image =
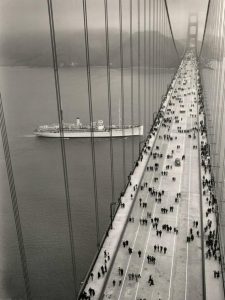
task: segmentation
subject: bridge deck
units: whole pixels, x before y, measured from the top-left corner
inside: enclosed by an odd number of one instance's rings
[[[94,288],[97,293],[92,299],[98,299],[100,294],[98,284],[104,291],[101,296],[105,299],[149,299],[173,299],[177,300],[184,299],[203,299],[203,270],[202,265],[205,260],[202,255],[201,206],[201,195],[199,170],[198,131],[192,128],[198,128],[198,110],[196,76],[196,67],[194,61],[183,61],[178,74],[162,124],[159,129],[154,146],[151,150],[153,154],[149,156],[148,163],[142,178],[141,187],[138,191],[130,215],[131,221],[127,223],[123,234],[122,241],[128,241],[128,247],[122,242],[117,251],[113,265],[109,274],[102,276],[99,283],[95,276],[94,281],[89,281],[88,287]],[[223,299],[222,280],[213,277],[213,270],[219,270],[219,263],[212,259],[206,261],[206,283],[207,299],[212,299],[211,286],[214,291],[215,299]],[[160,197],[148,192],[150,188],[155,191],[163,193]],[[175,158],[180,158],[181,166],[175,166]],[[205,217],[206,201],[203,197],[203,212]],[[135,173],[132,178],[132,188],[136,183]],[[154,257],[155,263],[148,261],[147,256]],[[143,219],[147,220],[147,224],[143,225]],[[106,285],[103,279],[108,276]],[[193,238],[187,243],[187,237]],[[170,227],[169,231],[163,225]],[[133,249],[130,255],[128,249]],[[204,226],[207,221],[204,217]],[[157,163],[159,168],[154,168]],[[211,230],[215,226],[214,221]],[[118,271],[122,268],[122,274]],[[181,160],[184,154],[185,159]],[[153,281],[149,280],[150,275]],[[158,217],[158,222],[154,220]],[[178,192],[181,196],[177,197]]]

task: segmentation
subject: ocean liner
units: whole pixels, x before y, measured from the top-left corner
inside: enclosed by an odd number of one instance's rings
[[[110,136],[114,137],[131,136],[136,136],[143,135],[143,125],[123,125],[125,126],[117,125],[113,125],[110,127],[106,127],[101,119],[96,122],[93,122],[92,126],[88,125],[83,125],[80,120],[80,118],[77,118],[75,123],[63,123],[63,136],[66,138],[90,138],[92,133],[94,137],[103,138],[110,137]],[[39,126],[34,132],[35,136],[44,137],[55,138],[60,137],[60,131],[58,122],[53,124]]]

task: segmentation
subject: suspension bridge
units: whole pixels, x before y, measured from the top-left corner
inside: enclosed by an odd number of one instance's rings
[[[131,124],[144,125],[144,135],[137,138],[131,137],[130,152],[131,168],[127,162],[127,139],[121,138],[121,191],[117,196],[115,166],[117,159],[115,152],[115,141],[111,134],[109,138],[110,180],[108,185],[109,193],[109,219],[102,235],[100,225],[100,196],[101,186],[98,180],[98,163],[96,157],[96,140],[93,133],[94,115],[92,56],[89,22],[90,15],[88,1],[82,0],[82,12],[89,123],[91,130],[90,142],[93,189],[92,195],[94,211],[95,228],[91,234],[96,240],[96,251],[89,268],[83,275],[77,265],[76,243],[73,206],[66,141],[64,137],[63,100],[61,89],[59,59],[57,48],[57,33],[55,29],[54,4],[52,0],[47,0],[46,10],[48,14],[56,104],[60,136],[61,161],[63,173],[64,198],[69,249],[71,292],[68,299],[133,299],[137,300],[224,299],[225,295],[224,226],[225,158],[224,85],[224,23],[225,4],[223,0],[208,1],[203,36],[199,38],[199,22],[197,12],[189,15],[186,41],[183,49],[176,40],[173,31],[167,0],[129,0],[126,7],[122,0],[118,0],[118,31],[119,43],[116,56],[120,75],[119,88],[122,129],[129,119]],[[17,191],[10,142],[8,134],[4,100],[5,96],[0,96],[0,124],[4,157],[11,199],[21,265],[21,272],[24,284],[22,299],[51,299],[34,292],[35,274],[31,273],[30,267],[32,258],[27,250],[24,225],[21,217],[22,211]],[[104,13],[104,36],[105,74],[107,90],[107,118],[110,128],[113,124],[112,111],[113,106],[112,85],[112,48],[110,36],[110,4],[108,0],[103,0],[102,5]],[[124,45],[125,27],[128,22],[129,34]],[[126,100],[129,89],[129,110]],[[169,68],[171,76],[164,76]],[[129,77],[129,88],[127,88],[127,77]]]

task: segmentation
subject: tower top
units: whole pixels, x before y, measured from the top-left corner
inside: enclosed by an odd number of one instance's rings
[[[192,49],[196,51],[197,53],[197,48],[198,30],[198,14],[196,13],[191,13],[189,14],[188,23],[187,40],[186,49]]]

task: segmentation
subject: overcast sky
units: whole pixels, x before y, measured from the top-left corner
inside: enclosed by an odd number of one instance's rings
[[[47,0],[0,0],[0,32],[1,36],[11,34],[20,35],[28,32],[33,33],[37,31],[44,31],[48,30]],[[175,38],[186,38],[188,13],[193,12],[197,12],[199,16],[199,39],[203,31],[208,0],[168,0],[168,5]],[[82,0],[53,0],[56,29],[76,30],[77,29],[83,28],[82,9]],[[87,0],[88,5],[89,27],[92,28],[104,28],[103,0]],[[108,0],[110,14],[109,19],[110,27],[118,27],[118,0]],[[124,24],[124,28],[128,28],[129,16],[129,0],[123,0]],[[137,10],[137,0],[133,0],[134,10],[134,24],[136,24]],[[143,6],[144,0],[141,0],[141,10],[143,13]]]

